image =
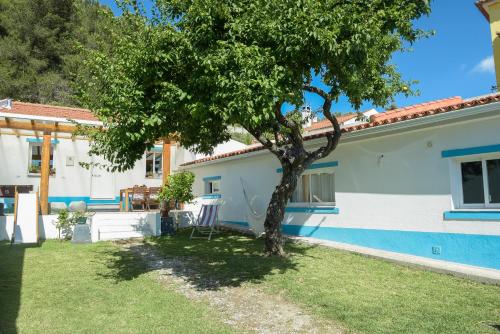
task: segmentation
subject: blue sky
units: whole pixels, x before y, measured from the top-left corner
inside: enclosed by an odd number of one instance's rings
[[[420,95],[407,98],[403,96],[396,96],[396,105],[402,106],[454,96],[471,97],[491,93],[491,86],[495,85],[495,77],[493,65],[489,25],[487,21],[475,6],[473,0],[433,0],[432,5],[432,12],[430,16],[420,19],[417,24],[421,28],[436,31],[436,35],[427,39],[419,40],[413,47],[413,52],[396,54],[392,60],[398,67],[404,79],[420,81],[415,87],[420,91]],[[346,100],[342,100],[333,107],[334,111],[346,112],[353,109]],[[315,109],[321,105],[322,101],[314,96],[306,96],[307,102]],[[116,11],[114,0],[100,0],[101,3],[108,5]],[[361,110],[366,110],[372,107],[367,103],[362,106]]]

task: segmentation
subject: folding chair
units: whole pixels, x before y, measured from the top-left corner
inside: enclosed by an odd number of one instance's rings
[[[210,240],[213,233],[220,233],[216,227],[217,222],[218,218],[218,211],[221,204],[204,204],[202,206],[197,219],[195,223],[191,234],[190,239],[197,238],[206,238],[206,236],[194,236],[196,230],[201,235],[208,235],[208,240]]]

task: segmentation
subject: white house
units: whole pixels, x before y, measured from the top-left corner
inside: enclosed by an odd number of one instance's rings
[[[282,232],[291,235],[306,236],[384,250],[496,269],[500,269],[500,93],[469,99],[455,97],[375,114],[368,122],[343,128],[343,135],[337,149],[328,157],[312,165],[299,182],[299,186],[287,207]],[[231,153],[199,159],[183,164],[181,168],[196,173],[195,192],[204,193],[209,197],[221,197],[225,202],[220,214],[221,220],[228,225],[247,227],[263,223],[268,200],[280,179],[281,170],[278,160],[260,145]],[[313,148],[325,143],[325,131],[304,137],[308,147]]]
[[[167,173],[177,170],[177,165],[203,157],[183,148],[174,143],[166,145],[161,143],[145,154],[131,170],[121,173],[111,173],[97,167],[86,169],[80,163],[98,162],[88,156],[89,144],[85,138],[71,136],[74,129],[68,119],[84,124],[103,126],[92,113],[84,109],[62,107],[3,100],[0,110],[0,186],[32,186],[35,191],[41,191],[41,167],[43,138],[48,129],[51,142],[50,159],[50,175],[48,179],[48,202],[63,202],[67,204],[73,201],[84,201],[89,205],[118,207],[120,189],[128,188],[137,185],[145,185],[149,187],[161,186],[165,169],[168,169]],[[215,148],[215,154],[246,148],[244,144],[232,140]],[[8,206],[12,206],[13,198],[9,197],[2,199]]]

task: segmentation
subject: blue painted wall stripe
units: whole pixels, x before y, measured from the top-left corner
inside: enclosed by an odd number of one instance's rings
[[[211,181],[220,180],[221,178],[221,176],[212,176],[208,177],[204,177],[203,180],[204,181]]]
[[[290,213],[301,213],[320,214],[339,214],[339,209],[336,207],[286,207],[285,212]]]
[[[500,221],[500,211],[449,211],[444,213],[444,220],[467,220],[490,221]]]
[[[242,226],[243,227],[249,227],[249,224],[247,222],[239,221],[222,221],[222,223],[226,224]]]
[[[389,251],[460,263],[489,268],[500,269],[500,236],[444,233],[389,230],[327,227],[315,226],[283,225],[282,229],[285,234],[299,236],[311,237]],[[441,246],[441,254],[437,255],[432,253],[432,247]]]
[[[464,156],[478,154],[492,153],[496,152],[500,152],[500,144],[495,145],[481,146],[477,147],[465,148],[449,150],[442,151],[442,157],[445,158]]]
[[[92,199],[87,196],[75,196],[71,197],[65,196],[49,196],[49,202],[62,202],[68,205],[72,202],[77,201],[84,201],[88,205],[104,205],[119,204],[120,200],[119,195],[113,199]],[[14,198],[0,198],[0,203],[4,203],[6,209],[12,209],[14,205]]]
[[[311,170],[315,169],[331,167],[336,167],[340,164],[339,163],[338,161],[331,161],[333,162],[328,162],[316,163],[312,164],[307,170]],[[277,173],[282,173],[283,171],[283,169],[281,168],[277,168]]]
[[[69,206],[70,202],[77,201],[83,201],[87,204],[97,204],[95,205],[103,204],[101,205],[110,204],[119,204],[120,200],[120,196],[117,196],[113,199],[93,199],[87,196],[76,196],[72,197],[62,196],[49,196],[49,202],[63,202],[67,204]]]
[[[26,138],[26,141],[30,143],[41,143],[44,141],[40,138]],[[51,140],[51,144],[58,144],[59,142],[59,140],[55,139],[53,140]]]
[[[217,199],[222,197],[222,195],[220,194],[206,194],[202,196],[205,199]]]

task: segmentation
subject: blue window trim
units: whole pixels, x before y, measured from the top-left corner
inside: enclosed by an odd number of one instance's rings
[[[208,176],[210,177],[205,177],[204,176],[203,181],[207,182],[210,181],[221,180],[221,176]]]
[[[297,207],[291,206],[285,208],[285,212],[288,213],[300,213],[319,214],[339,214],[339,208],[335,207]]]
[[[222,197],[222,195],[220,194],[206,194],[201,197],[204,199],[218,199]]]
[[[307,170],[319,169],[321,168],[334,167],[338,167],[339,163],[338,161],[334,161],[330,162],[325,162],[312,164]],[[277,173],[282,173],[283,171],[283,169],[282,168],[278,168],[276,169]]]
[[[43,140],[39,138],[26,138],[26,142],[33,143],[43,143]],[[51,144],[55,144],[53,145],[59,144],[59,140],[55,139],[53,139],[52,141],[51,139]]]
[[[448,211],[443,213],[444,220],[460,220],[475,221],[473,220],[480,221],[500,221],[500,211]]]
[[[441,155],[443,159],[444,158],[447,158],[465,156],[479,154],[491,153],[500,152],[500,144],[495,145],[479,146],[477,147],[465,148],[449,150],[442,151]]]
[[[163,147],[159,146],[154,146],[150,151],[150,152],[161,153],[163,152]]]

